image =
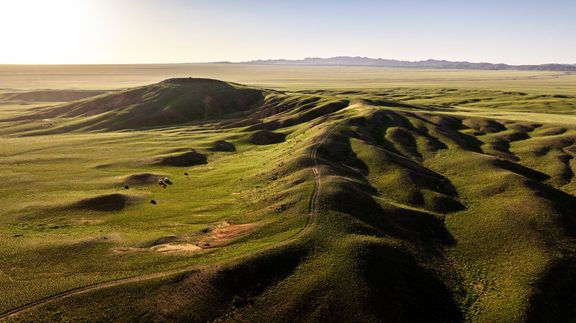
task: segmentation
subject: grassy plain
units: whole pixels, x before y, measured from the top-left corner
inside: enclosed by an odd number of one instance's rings
[[[158,65],[0,65],[0,91],[10,91],[14,89],[89,89],[106,90],[146,85],[170,78],[185,77],[204,77],[268,88],[296,90],[325,89],[349,90],[354,89],[382,89],[402,87],[423,88],[439,88],[446,87],[533,92],[549,94],[576,94],[576,74],[569,72],[527,71],[493,71],[405,69],[358,67],[307,67],[234,64],[166,64]]]
[[[7,320],[36,321],[58,320],[251,321],[353,320],[370,321],[476,321],[480,322],[563,321],[576,319],[574,305],[576,234],[574,173],[576,149],[576,75],[552,72],[405,70],[371,68],[305,67],[186,64],[143,66],[0,66],[0,79],[5,97],[0,107],[0,195],[3,206],[0,217],[0,314],[16,310]],[[33,96],[13,96],[48,89],[66,92],[72,89],[109,90],[145,85],[178,76],[209,77],[246,84],[264,95],[259,105],[210,120],[166,118],[198,106],[197,95],[165,101],[162,84],[74,102],[38,102]],[[151,106],[170,124],[127,127],[125,122]],[[207,158],[206,163],[184,158],[185,166],[172,164],[192,151]],[[234,145],[232,150],[216,149],[215,143],[223,140]],[[88,105],[104,109],[94,116],[81,109]],[[87,286],[97,287],[64,296],[67,291]],[[77,114],[49,114],[55,111],[82,111]],[[158,185],[165,176],[174,184]],[[117,284],[97,285],[120,279]],[[317,169],[321,183],[312,174]],[[318,204],[310,201],[318,193]]]

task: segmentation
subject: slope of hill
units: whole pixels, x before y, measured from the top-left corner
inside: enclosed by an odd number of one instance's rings
[[[95,130],[114,130],[173,125],[192,122],[223,118],[229,115],[241,113],[252,108],[261,102],[264,95],[262,91],[220,81],[208,79],[180,78],[182,79],[171,79],[155,84],[89,98],[55,107],[41,108],[28,115],[14,119],[14,121],[43,120],[57,118],[64,121],[62,125],[51,131],[68,131],[76,129]]]
[[[483,63],[474,63],[462,61],[455,62],[451,61],[430,59],[421,61],[409,61],[375,58],[360,57],[340,56],[341,57],[321,58],[307,58],[300,60],[273,59],[269,60],[259,60],[244,62],[244,64],[275,65],[334,66],[372,66],[402,68],[423,68],[446,69],[461,69],[484,70],[515,70],[538,71],[576,71],[576,65],[572,64],[553,64],[531,65],[518,65]]]
[[[397,89],[385,91],[313,91],[285,92],[249,89],[216,81],[173,80],[58,107],[37,110],[56,124],[72,118],[85,126],[61,135],[45,134],[0,119],[3,145],[0,173],[5,185],[0,188],[6,206],[0,211],[0,291],[9,297],[0,299],[0,318],[18,321],[215,321],[282,322],[309,321],[462,322],[570,321],[576,319],[573,291],[576,256],[576,206],[574,96],[556,97],[497,91],[446,89]],[[167,127],[146,128],[147,123],[130,124],[131,131],[110,131],[91,116],[105,114],[109,125],[124,124],[141,113],[152,115],[163,112],[166,101],[198,102],[208,94],[225,103],[205,117],[206,105],[188,115],[185,104],[178,110],[187,117],[172,119]],[[201,162],[183,164],[163,162],[190,156]],[[243,89],[255,98],[244,105]],[[224,141],[229,149],[213,149]],[[227,92],[213,93],[215,84]],[[132,114],[129,119],[117,110]]]
[[[40,90],[38,91],[26,91],[16,92],[0,93],[0,103],[4,104],[11,103],[47,102],[63,102],[82,99],[106,93],[108,91],[96,90]]]

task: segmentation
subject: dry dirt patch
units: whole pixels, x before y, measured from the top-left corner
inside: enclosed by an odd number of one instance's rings
[[[205,236],[196,242],[188,241],[188,239],[182,239],[165,243],[158,243],[143,247],[121,247],[113,248],[112,253],[140,252],[148,251],[167,254],[169,253],[192,252],[199,252],[205,249],[223,247],[233,240],[249,233],[261,225],[256,223],[236,224],[231,224],[225,221],[216,226]]]
[[[225,221],[212,230],[211,234],[207,237],[201,240],[198,245],[203,248],[210,248],[219,247],[224,245],[230,241],[238,237],[248,233],[254,230],[259,224],[254,223],[238,224],[231,224]]]
[[[195,244],[187,243],[189,244],[163,244],[155,246],[150,248],[150,250],[161,253],[187,252],[194,252],[202,250],[203,249]]]

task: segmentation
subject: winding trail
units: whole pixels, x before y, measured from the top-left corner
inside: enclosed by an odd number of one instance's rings
[[[187,273],[197,271],[199,271],[198,267],[193,269],[179,270],[174,270],[138,276],[123,278],[104,282],[73,289],[49,296],[21,306],[0,314],[0,320],[3,321],[20,314],[28,310],[59,300],[73,296],[82,294],[102,289],[113,287],[124,284],[133,283],[157,278],[161,278],[180,273]]]
[[[99,290],[118,286],[131,283],[135,283],[155,279],[164,278],[173,275],[187,273],[198,272],[203,268],[210,265],[203,265],[190,268],[172,270],[137,276],[122,278],[94,284],[76,288],[39,299],[35,301],[28,303],[2,313],[0,313],[0,321],[5,321],[27,311],[50,303],[56,301],[75,296]],[[307,219],[304,227],[294,236],[288,240],[293,240],[302,235],[310,231],[317,218],[319,206],[319,198],[321,193],[322,183],[321,174],[319,168],[318,150],[324,143],[329,136],[333,133],[337,126],[333,126],[330,130],[326,132],[314,146],[310,153],[310,158],[312,162],[312,171],[314,178],[314,190],[309,202]]]
[[[305,226],[302,231],[309,230],[316,221],[318,213],[319,207],[319,198],[321,193],[322,181],[321,174],[319,169],[318,150],[324,143],[329,136],[333,133],[337,126],[333,126],[328,132],[321,137],[320,141],[318,141],[311,151],[310,156],[312,163],[312,170],[314,178],[314,190],[309,202],[308,213],[307,221]]]

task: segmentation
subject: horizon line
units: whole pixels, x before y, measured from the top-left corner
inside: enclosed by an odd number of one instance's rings
[[[500,65],[517,66],[530,66],[553,65],[576,65],[576,63],[564,63],[554,62],[540,63],[522,64],[498,62],[480,61],[457,60],[453,60],[433,58],[413,60],[394,58],[373,57],[363,56],[338,55],[336,56],[323,57],[319,56],[309,56],[298,58],[259,58],[255,59],[238,61],[226,60],[205,61],[187,62],[125,62],[103,63],[17,63],[4,63],[0,62],[0,66],[60,66],[64,65],[69,66],[94,65],[173,65],[196,64],[241,64],[252,63],[260,61],[303,61],[307,59],[322,59],[345,58],[360,58],[374,60],[389,60],[403,62],[412,62],[414,63],[430,61],[437,61],[457,63],[486,64]],[[371,66],[363,66],[367,68]]]

